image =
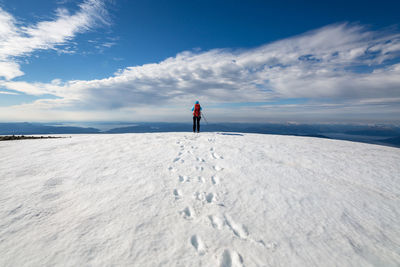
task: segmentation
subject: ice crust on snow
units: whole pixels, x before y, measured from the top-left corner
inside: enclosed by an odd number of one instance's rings
[[[0,142],[0,266],[328,266],[400,266],[400,149],[374,145],[316,138],[252,134],[224,135],[213,133],[152,133],[147,134],[95,135],[77,135],[73,138]]]

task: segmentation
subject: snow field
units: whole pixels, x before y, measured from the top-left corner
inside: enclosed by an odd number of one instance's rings
[[[31,140],[0,143],[0,266],[204,266],[399,266],[400,262],[400,150],[395,148],[325,139],[252,134],[182,133],[99,135],[81,135],[63,139]]]

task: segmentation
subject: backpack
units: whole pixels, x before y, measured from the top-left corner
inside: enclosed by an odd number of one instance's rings
[[[200,104],[195,104],[194,109],[193,115],[196,117],[200,117],[201,113],[200,108]]]

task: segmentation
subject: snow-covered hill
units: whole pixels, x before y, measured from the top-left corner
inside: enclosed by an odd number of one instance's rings
[[[314,138],[250,134],[188,133],[104,135],[78,135],[73,138],[0,142],[0,266],[400,266],[400,149],[359,143]]]

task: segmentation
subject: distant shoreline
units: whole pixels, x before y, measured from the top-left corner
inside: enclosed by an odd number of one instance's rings
[[[0,136],[0,141],[7,141],[18,140],[35,139],[50,139],[63,138],[67,138],[65,137],[46,136],[26,136],[22,135],[18,136],[17,135],[14,135],[10,136]]]
[[[283,123],[206,123],[201,125],[201,132],[226,132],[249,133],[303,136],[325,138],[382,145],[400,148],[400,125],[381,125],[377,124],[373,125],[351,124],[305,124]],[[192,132],[192,125],[187,122],[183,123],[139,122],[120,122],[116,123],[110,122],[96,123],[98,122],[74,123],[31,123],[27,122],[19,123],[0,123],[0,136],[26,136],[31,135],[36,137],[45,136],[63,136],[75,134],[108,134],[131,133],[148,133],[171,132]],[[30,139],[28,138],[7,138],[7,140]]]

